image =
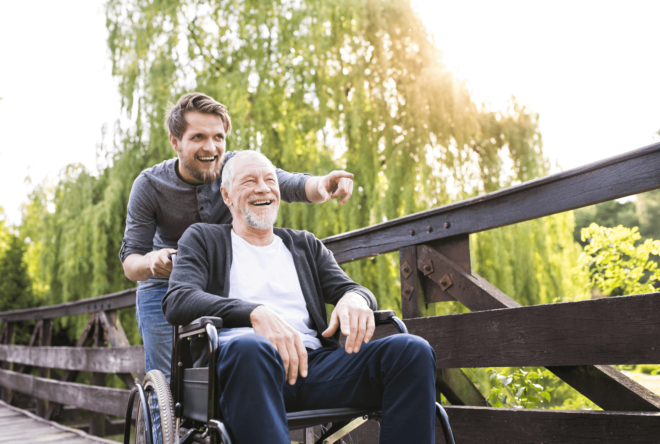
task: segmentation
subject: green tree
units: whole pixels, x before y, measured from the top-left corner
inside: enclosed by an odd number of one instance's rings
[[[621,224],[628,227],[638,226],[643,239],[647,238],[660,239],[660,190],[653,190],[637,195],[636,208],[639,220],[638,224]]]
[[[628,227],[640,227],[640,215],[636,204],[633,200],[621,203],[617,201],[609,201],[575,210],[575,221],[574,238],[576,242],[586,245],[582,238],[582,229],[588,227],[593,223],[606,227],[614,227],[621,225]]]
[[[660,273],[657,262],[650,259],[650,255],[658,256],[660,252],[660,241],[649,239],[638,245],[641,238],[637,227],[627,228],[620,225],[613,228],[602,227],[592,223],[588,228],[582,229],[582,241],[589,241],[579,259],[580,267],[590,276],[586,288],[587,292],[597,291],[606,296],[628,295],[655,292],[655,284],[660,278]]]
[[[21,240],[6,223],[0,207],[0,277],[0,312],[9,311],[36,306],[36,301],[32,293],[32,286],[27,271],[27,267],[24,261],[25,245]],[[15,343],[28,343],[34,322],[24,322],[19,325],[15,332]]]

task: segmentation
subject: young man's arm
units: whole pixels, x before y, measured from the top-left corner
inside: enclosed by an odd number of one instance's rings
[[[120,257],[126,277],[133,281],[144,281],[153,276],[168,279],[172,269],[172,265],[168,255],[177,251],[173,249],[165,249],[153,251],[153,240],[156,229],[156,213],[154,204],[151,198],[151,183],[141,174],[135,181],[132,188],[127,209],[126,229],[120,252]]]
[[[352,194],[353,186],[352,178],[353,174],[343,171],[334,171],[324,176],[312,176],[308,174],[294,173],[290,173],[277,168],[277,175],[281,193],[281,197],[283,201],[288,202],[323,203],[335,198],[343,197],[339,203],[342,204],[349,200]]]

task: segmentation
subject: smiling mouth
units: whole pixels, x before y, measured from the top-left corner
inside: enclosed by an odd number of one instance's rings
[[[257,200],[259,201],[255,201],[249,202],[250,205],[255,206],[268,206],[274,201],[270,200]]]
[[[197,160],[198,160],[203,163],[211,163],[215,161],[218,157],[218,155],[214,155],[216,156],[207,156],[203,157],[201,156],[197,156]]]

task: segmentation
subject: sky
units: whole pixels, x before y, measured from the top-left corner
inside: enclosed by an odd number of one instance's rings
[[[413,0],[427,29],[432,33],[449,69],[466,82],[476,103],[489,102],[492,108],[502,108],[513,94],[520,102],[539,114],[545,152],[553,163],[565,170],[619,154],[659,141],[660,119],[660,38],[657,32],[657,19],[660,15],[660,1],[529,1]],[[103,0],[30,1],[0,0],[0,166],[0,202],[10,223],[20,224],[20,206],[34,186],[47,178],[54,179],[67,164],[79,162],[95,172],[97,147],[102,141],[102,126],[112,126],[121,115],[117,82],[113,79],[107,44]]]

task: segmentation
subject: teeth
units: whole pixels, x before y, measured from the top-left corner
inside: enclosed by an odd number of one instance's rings
[[[213,156],[209,157],[200,157],[198,158],[202,161],[211,161],[215,159],[216,157],[217,156]]]
[[[267,201],[256,201],[250,202],[254,205],[268,205],[272,202],[269,200],[265,200]]]

